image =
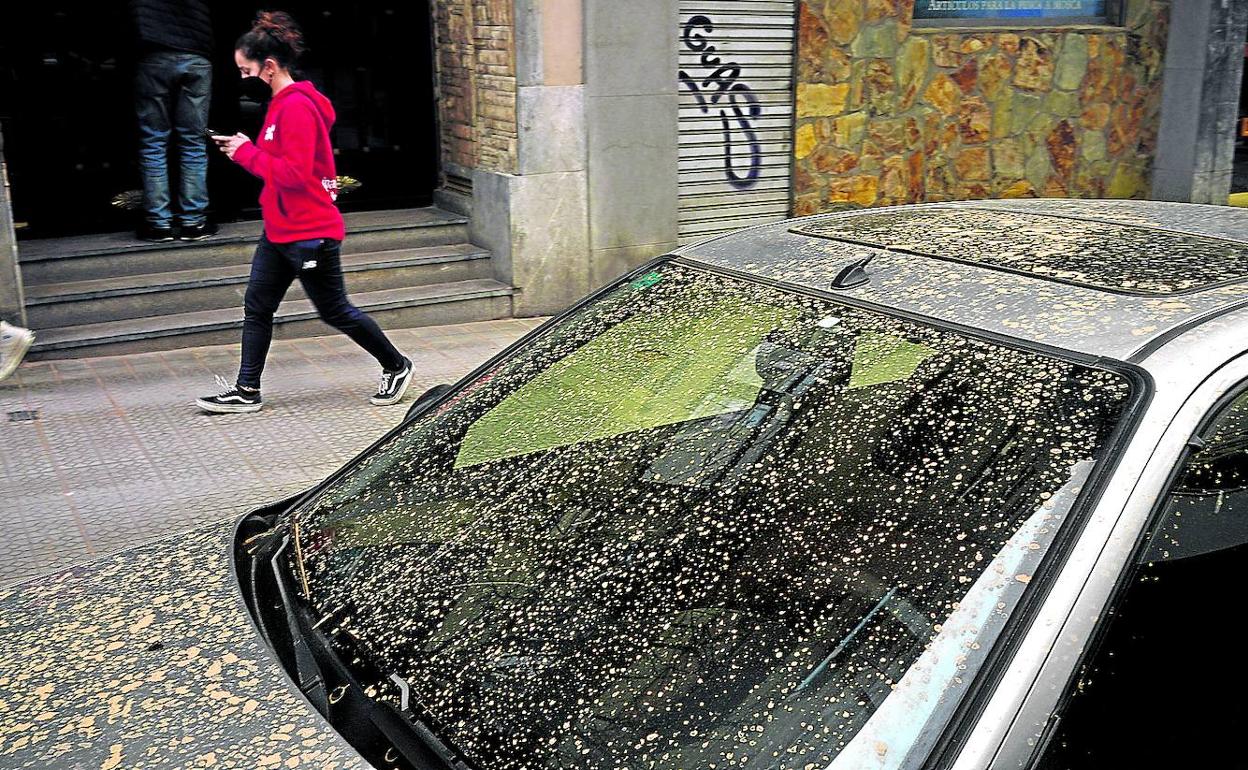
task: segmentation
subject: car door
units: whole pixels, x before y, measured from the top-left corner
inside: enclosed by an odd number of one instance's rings
[[[1063,629],[1063,645],[1076,644],[1081,654],[1073,675],[1062,675],[1060,644],[1039,677],[992,766],[1063,770],[1115,767],[1248,767],[1236,742],[1248,724],[1248,708],[1235,700],[1248,684],[1248,668],[1241,664],[1237,578],[1248,555],[1248,364],[1241,358],[1218,371],[1191,395],[1168,429],[1125,510],[1144,507],[1150,511],[1144,527],[1130,525],[1128,514],[1107,544],[1107,554],[1130,540],[1129,558],[1111,571],[1098,567],[1084,593],[1112,579],[1117,587],[1107,605],[1103,600],[1089,632],[1077,623],[1091,603],[1082,601]],[[1165,481],[1160,487],[1148,481],[1161,475]]]
[[[1241,694],[1248,690],[1248,666],[1243,665],[1244,604],[1241,591],[1248,557],[1248,386],[1242,385],[1222,399],[1192,437],[1189,450],[1175,470],[1126,575],[1125,585],[1106,612],[1096,643],[1064,694],[1065,707],[1034,767],[1040,770],[1079,770],[1109,767],[1248,767],[1240,742],[1248,723],[1248,706]]]

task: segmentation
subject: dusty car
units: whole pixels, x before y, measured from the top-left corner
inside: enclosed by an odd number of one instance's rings
[[[7,768],[666,768],[1060,768],[1240,766],[1234,741],[1245,718],[1238,589],[1248,532],[1248,213],[1217,207],[1117,201],[989,201],[845,212],[762,226],[685,247],[629,274],[542,326],[456,384],[427,391],[399,427],[316,488],[225,525],[171,538],[0,591],[0,766]]]

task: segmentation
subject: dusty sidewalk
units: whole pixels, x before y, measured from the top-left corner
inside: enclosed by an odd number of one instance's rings
[[[214,373],[231,379],[237,369],[237,345],[115,357],[27,363],[0,387],[0,586],[208,522],[233,517],[256,506],[307,487],[330,473],[402,419],[410,402],[433,383],[453,382],[541,321],[526,319],[388,331],[397,346],[412,358],[417,375],[402,405],[380,408],[368,404],[379,371],[371,358],[343,336],[274,342],[265,376],[265,408],[252,415],[205,415],[192,406],[194,397],[215,391]]]

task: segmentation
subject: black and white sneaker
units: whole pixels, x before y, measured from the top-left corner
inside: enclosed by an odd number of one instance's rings
[[[391,405],[399,402],[405,394],[411,382],[413,371],[413,367],[411,361],[405,357],[403,367],[396,371],[383,371],[379,380],[377,393],[370,398],[371,403],[378,406]]]
[[[198,398],[195,403],[202,410],[213,413],[246,413],[259,411],[262,407],[262,398],[259,390],[245,390],[219,376],[216,380],[223,391],[215,395]]]

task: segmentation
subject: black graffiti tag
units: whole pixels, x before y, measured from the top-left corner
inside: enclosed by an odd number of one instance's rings
[[[717,48],[708,42],[708,37],[714,30],[713,22],[706,15],[694,15],[685,24],[682,33],[682,42],[688,50],[701,53],[700,64],[711,73],[700,81],[682,69],[679,73],[680,80],[693,94],[702,112],[709,115],[713,109],[718,109],[723,135],[724,168],[729,183],[736,189],[748,189],[757,183],[761,172],[762,150],[752,122],[761,115],[762,108],[757,97],[748,85],[740,81],[741,67],[735,62],[724,63],[716,54]],[[739,170],[740,154],[738,140],[748,148],[748,168],[742,174]]]

